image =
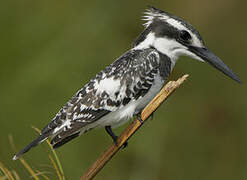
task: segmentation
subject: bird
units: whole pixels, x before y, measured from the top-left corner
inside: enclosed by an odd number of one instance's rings
[[[112,128],[115,128],[125,123],[134,116],[137,116],[141,123],[142,121],[140,114],[143,109],[157,94],[167,81],[176,63],[180,56],[188,56],[198,61],[205,62],[209,64],[240,84],[242,82],[239,78],[223,61],[207,48],[200,34],[192,25],[181,18],[154,7],[149,6],[145,11],[143,16],[144,24],[144,28],[134,41],[130,49],[118,58],[111,64],[101,71],[83,87],[64,105],[50,122],[43,129],[38,137],[13,157],[13,161],[17,159],[32,148],[48,138],[51,138],[51,143],[54,149],[91,130],[100,127],[105,128],[106,132],[110,135],[116,145],[118,136],[113,132]]]

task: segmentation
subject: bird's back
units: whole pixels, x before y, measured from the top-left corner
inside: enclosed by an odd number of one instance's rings
[[[143,50],[130,50],[124,54],[110,65],[100,72],[87,84],[80,90],[72,98],[59,112],[51,122],[43,129],[42,134],[49,132],[54,137],[52,141],[53,145],[61,141],[65,138],[74,134],[83,133],[97,126],[102,126],[115,124],[116,126],[123,123],[121,121],[130,118],[134,114],[138,113],[148,102],[143,99],[154,84],[154,82],[157,77],[161,77],[159,83],[163,83],[170,73],[170,63],[169,59],[165,59],[163,58],[161,63],[161,55],[155,49],[150,48]],[[152,95],[148,95],[148,100],[157,93],[163,84],[155,86],[156,91],[152,91]],[[128,110],[124,111],[128,105],[134,106]],[[138,101],[139,103],[134,103]]]
[[[51,142],[54,148],[59,147],[74,138],[96,127],[105,126],[117,126],[122,124],[125,122],[135,114],[139,113],[146,105],[158,92],[170,74],[171,68],[171,62],[169,58],[161,54],[153,48],[149,48],[141,50],[132,49],[128,51],[110,65],[100,72],[72,97],[60,110],[52,120],[42,131],[40,136],[37,141],[28,145],[25,149],[16,155],[20,155],[41,142],[48,137],[52,137]]]

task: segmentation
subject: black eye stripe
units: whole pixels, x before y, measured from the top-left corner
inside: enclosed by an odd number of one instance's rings
[[[181,40],[186,41],[188,41],[192,39],[192,38],[189,32],[184,30],[180,31],[180,32],[179,36]]]

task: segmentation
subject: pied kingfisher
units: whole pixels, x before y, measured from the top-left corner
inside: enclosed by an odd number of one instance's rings
[[[144,20],[145,20],[144,29],[134,42],[133,47],[100,72],[72,97],[61,109],[52,120],[41,132],[40,136],[13,157],[14,160],[18,159],[21,155],[40,143],[50,137],[53,148],[57,148],[78,136],[98,127],[105,127],[106,131],[113,139],[117,144],[117,137],[113,132],[111,128],[116,127],[126,122],[134,115],[140,115],[142,110],[154,97],[160,90],[166,82],[177,60],[180,55],[186,55],[203,62],[207,62],[237,82],[242,83],[237,75],[230,70],[223,62],[206,47],[198,31],[187,22],[180,18],[153,7],[149,7],[145,13]]]

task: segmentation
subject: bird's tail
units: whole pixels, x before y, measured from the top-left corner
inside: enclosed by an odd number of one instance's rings
[[[25,153],[27,152],[32,148],[36,146],[48,138],[47,134],[41,134],[38,138],[34,140],[23,149],[19,152],[13,157],[13,160],[16,160]]]

